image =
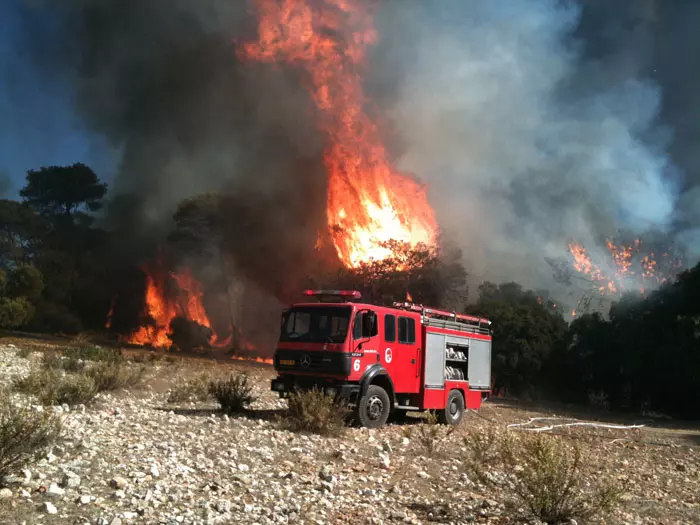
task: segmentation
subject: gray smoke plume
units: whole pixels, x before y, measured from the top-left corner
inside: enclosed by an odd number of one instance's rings
[[[699,223],[694,203],[698,192],[700,155],[690,139],[698,133],[697,112],[674,110],[698,107],[698,67],[690,68],[700,39],[690,25],[676,24],[684,19],[674,9],[684,10],[687,19],[698,20],[696,2],[586,2],[584,9],[579,3],[550,0],[496,2],[448,0],[427,7],[415,2],[396,2],[381,20],[380,35],[394,50],[376,56],[377,68],[402,75],[391,116],[404,142],[398,165],[428,181],[441,223],[460,239],[473,272],[479,277],[516,280],[530,286],[547,285],[552,273],[542,258],[565,255],[569,239],[577,239],[592,249],[604,234],[614,236],[618,228],[641,234],[653,228],[684,240]],[[675,47],[672,53],[664,36],[683,31],[695,53]],[[664,58],[672,59],[657,75],[652,68]],[[697,89],[692,93],[681,87],[688,76]],[[674,94],[666,95],[665,84],[676,85]]]
[[[700,69],[692,63],[700,50],[696,27],[699,6],[691,1],[646,1],[482,0],[390,0],[374,4],[380,41],[373,50],[366,90],[396,130],[388,137],[400,168],[428,182],[440,223],[463,246],[470,273],[477,279],[514,279],[530,286],[549,285],[552,274],[543,257],[563,255],[572,237],[591,247],[620,227],[641,233],[653,228],[686,243],[700,255],[700,154],[697,149]],[[313,106],[301,84],[299,71],[237,61],[234,42],[256,37],[256,15],[247,11],[251,3],[226,0],[73,0],[60,3],[33,0],[28,8],[28,34],[43,36],[29,46],[48,75],[68,76],[75,87],[77,109],[94,131],[109,137],[123,154],[112,192],[138,195],[140,232],[165,229],[178,201],[205,191],[226,190],[237,197],[231,239],[240,246],[241,264],[258,271],[279,271],[287,252],[295,247],[294,264],[303,259],[298,252],[312,243],[324,211],[323,136],[317,132]]]

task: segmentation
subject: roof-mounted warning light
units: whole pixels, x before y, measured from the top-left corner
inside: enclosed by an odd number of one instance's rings
[[[352,299],[361,299],[361,292],[354,290],[309,290],[311,289],[303,291],[305,296],[313,297],[317,297],[320,302],[336,302],[341,301],[345,302]]]

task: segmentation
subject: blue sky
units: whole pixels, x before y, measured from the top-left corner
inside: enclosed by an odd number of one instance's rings
[[[68,80],[57,78],[48,79],[37,72],[28,56],[25,39],[34,37],[25,32],[23,0],[1,0],[0,5],[0,184],[5,175],[9,175],[13,187],[6,196],[15,197],[23,184],[27,170],[53,164],[60,165],[83,162],[91,166],[103,180],[110,182],[114,169],[114,159],[107,144],[98,137],[93,137],[73,111],[73,94]]]

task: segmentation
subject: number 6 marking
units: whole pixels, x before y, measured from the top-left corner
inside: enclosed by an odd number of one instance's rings
[[[358,359],[354,360],[353,369],[356,373],[357,372],[360,370],[360,360]]]

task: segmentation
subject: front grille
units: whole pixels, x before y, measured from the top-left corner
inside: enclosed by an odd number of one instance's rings
[[[278,349],[275,355],[274,365],[277,370],[282,371],[319,372],[348,375],[350,372],[350,355],[346,353],[336,352],[316,351],[294,350]]]

